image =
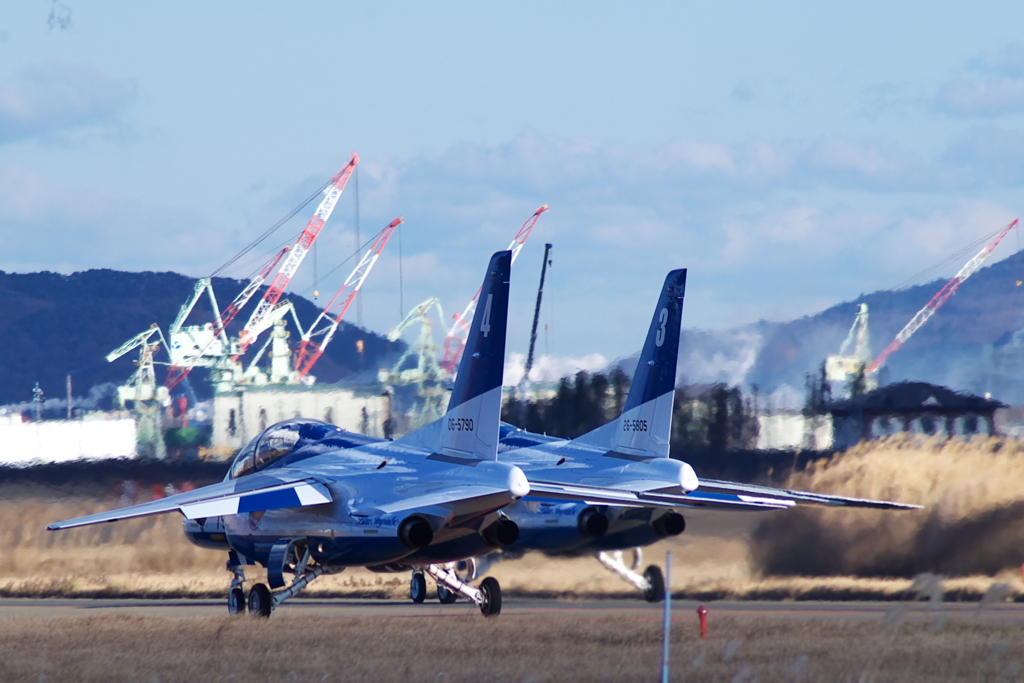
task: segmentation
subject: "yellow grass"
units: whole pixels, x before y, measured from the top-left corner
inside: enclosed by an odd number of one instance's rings
[[[889,499],[925,505],[925,510],[909,512],[805,508],[766,520],[753,534],[752,552],[754,565],[763,574],[808,575],[911,576],[926,570],[960,577],[973,574],[992,575],[1022,566],[1024,556],[1024,444],[1012,439],[939,440],[903,435],[866,443],[791,478],[788,487],[858,497]]]
[[[678,538],[645,549],[645,564],[663,564],[665,551],[674,551],[673,591],[679,595],[706,598],[905,598],[914,576],[924,571],[944,574],[947,597],[977,600],[994,580],[1010,585],[1015,594],[1024,594],[1019,573],[1024,554],[1024,446],[1014,441],[990,440],[944,442],[896,437],[866,444],[792,477],[787,486],[807,490],[920,503],[928,507],[920,512],[806,508],[768,513],[688,513],[688,531]],[[45,524],[122,505],[115,497],[83,493],[60,494],[54,490],[0,486],[0,596],[222,596],[231,577],[224,569],[225,553],[198,548],[185,541],[178,515],[165,515],[58,532],[46,532]],[[519,560],[499,562],[489,569],[510,596],[560,597],[638,596],[638,592],[604,569],[594,558],[555,559],[531,553]],[[311,596],[404,597],[409,587],[406,574],[382,575],[358,569],[319,579],[307,590]]]

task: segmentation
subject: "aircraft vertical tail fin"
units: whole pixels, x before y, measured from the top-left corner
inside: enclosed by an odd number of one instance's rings
[[[496,460],[499,428],[508,310],[511,252],[503,251],[492,255],[488,268],[446,413],[443,418],[400,440],[433,449],[437,456],[458,459]]]
[[[579,438],[580,442],[607,447],[618,453],[640,457],[669,457],[669,450],[683,303],[687,270],[679,269],[670,272],[665,279],[622,413],[618,419]]]

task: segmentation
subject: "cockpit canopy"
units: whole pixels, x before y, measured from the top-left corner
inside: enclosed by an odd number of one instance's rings
[[[243,447],[236,457],[229,470],[228,479],[233,479],[262,470],[305,445],[319,440],[331,433],[338,431],[337,427],[317,420],[301,418],[297,418],[277,423],[269,427]]]

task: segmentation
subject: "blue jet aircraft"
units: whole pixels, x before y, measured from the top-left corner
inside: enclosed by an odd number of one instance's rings
[[[56,530],[175,511],[183,513],[185,535],[196,545],[229,552],[228,568],[235,575],[228,592],[229,612],[269,616],[272,610],[321,575],[353,566],[387,566],[432,544],[474,534],[488,550],[516,540],[517,526],[496,511],[529,493],[529,484],[520,468],[496,460],[509,291],[510,251],[493,255],[479,296],[483,307],[476,315],[445,417],[395,442],[364,437],[315,420],[291,420],[269,427],[239,452],[223,482],[154,501],[52,524],[47,529]],[[485,616],[497,615],[501,608],[500,585],[489,577],[471,594]],[[266,565],[269,586],[258,582],[245,594],[244,564]],[[283,574],[295,574],[289,585]]]
[[[686,270],[675,270],[666,277],[620,418],[576,439],[567,440],[530,433],[507,424],[502,424],[498,460],[522,468],[530,482],[531,494],[501,511],[520,529],[519,539],[488,558],[513,557],[534,549],[556,557],[595,553],[602,564],[642,591],[649,602],[664,599],[664,579],[659,566],[651,565],[640,575],[641,547],[684,532],[685,520],[678,510],[698,508],[745,510],[783,509],[799,504],[900,509],[912,509],[920,506],[818,494],[698,478],[687,463],[669,458],[669,450]],[[404,559],[404,564],[460,553],[469,556],[486,552],[478,538],[468,537],[428,546]],[[414,568],[411,585],[411,599],[422,602],[426,593],[422,571]],[[455,601],[454,582],[450,576],[438,585],[438,598],[445,603]],[[632,567],[624,563],[622,550],[634,549]],[[468,562],[470,580],[477,574],[476,562]],[[435,577],[443,572],[428,565],[426,572]],[[450,563],[441,569],[454,576],[456,567]],[[564,498],[587,497],[584,502]],[[451,546],[462,544],[458,552]]]

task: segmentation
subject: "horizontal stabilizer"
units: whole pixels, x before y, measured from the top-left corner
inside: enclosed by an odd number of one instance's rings
[[[326,486],[312,479],[298,478],[289,481],[265,475],[256,475],[242,479],[219,483],[145,503],[55,523],[48,526],[47,530],[57,530],[171,512],[177,510],[190,519],[323,504],[332,502],[332,496]]]

